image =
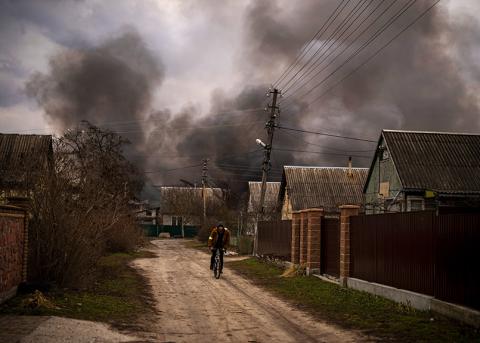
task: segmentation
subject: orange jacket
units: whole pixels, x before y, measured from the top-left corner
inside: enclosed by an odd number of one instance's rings
[[[218,237],[218,231],[217,227],[214,227],[212,230],[208,240],[208,247],[210,248],[214,247],[217,241]],[[225,249],[229,247],[230,241],[230,233],[228,229],[226,228],[224,228],[225,232],[223,236],[223,246]]]

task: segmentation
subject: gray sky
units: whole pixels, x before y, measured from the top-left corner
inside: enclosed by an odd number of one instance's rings
[[[124,0],[0,0],[0,132],[58,133],[83,116],[92,121],[137,120],[141,123],[123,128],[141,130],[141,137],[132,135],[136,149],[146,156],[160,153],[164,156],[189,153],[202,146],[198,153],[206,155],[216,148],[215,156],[220,156],[226,151],[246,151],[255,147],[253,136],[246,144],[244,136],[258,129],[261,134],[262,124],[212,134],[202,130],[201,136],[214,136],[199,141],[192,130],[173,135],[166,127],[210,126],[218,122],[217,112],[258,107],[268,84],[277,78],[302,46],[321,25],[339,1],[329,0],[224,1]],[[389,47],[355,76],[343,83],[323,101],[313,106],[301,102],[281,119],[293,125],[337,133],[376,138],[381,128],[397,128],[479,132],[478,100],[480,41],[479,2],[474,0],[442,0],[437,8]],[[84,94],[72,100],[71,94],[59,93],[57,87],[65,82],[79,88],[79,75],[67,75],[72,69],[76,74],[84,72],[78,61],[89,60],[94,65],[107,62],[94,59],[103,54],[123,61],[132,72],[117,65],[111,69],[129,72],[144,88],[133,82],[124,89],[126,93],[138,91],[138,100],[125,106],[133,113],[124,113],[109,94],[91,97]],[[327,151],[369,149],[366,145],[305,136],[301,138],[277,138],[288,147]],[[344,165],[345,156],[290,156],[275,155],[277,165],[290,164]],[[163,158],[161,164],[166,168],[198,162],[196,157],[180,160]],[[121,77],[114,72],[101,77],[111,78],[120,100],[124,96]],[[420,0],[411,14],[411,18],[434,1]],[[158,168],[160,161],[143,162],[148,170]],[[250,123],[252,117],[245,114],[234,125]],[[355,164],[366,166],[370,161],[353,159]],[[225,151],[220,148],[226,137],[231,137]],[[237,163],[256,165],[258,161],[243,161]],[[100,80],[88,79],[91,88]],[[81,102],[85,100],[92,102],[85,108]],[[105,81],[100,93],[110,86]],[[124,45],[125,37],[134,39]],[[33,92],[27,95],[27,83]]]

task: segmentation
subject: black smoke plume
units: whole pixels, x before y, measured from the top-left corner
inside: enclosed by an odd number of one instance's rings
[[[250,179],[259,180],[262,153],[255,144],[255,138],[265,139],[264,127],[268,113],[249,109],[263,108],[271,98],[264,97],[269,85],[295,57],[297,53],[340,2],[331,0],[277,1],[252,1],[244,13],[245,36],[238,50],[238,72],[243,76],[236,94],[214,91],[211,97],[211,111],[203,113],[193,106],[187,106],[176,114],[167,108],[151,109],[151,96],[161,83],[164,71],[161,62],[151,54],[137,33],[130,31],[97,47],[66,52],[52,58],[50,74],[36,74],[28,84],[29,91],[45,109],[46,116],[59,127],[66,128],[85,118],[95,124],[110,122],[112,127],[133,142],[138,161],[155,183],[178,183],[181,178],[193,183],[200,183],[202,158],[208,158],[212,183],[236,185]],[[480,30],[475,21],[467,16],[452,23],[446,7],[438,6],[361,69],[329,92],[319,101],[310,105],[312,100],[349,72],[423,11],[431,2],[423,1],[415,5],[374,44],[359,55],[333,78],[306,98],[292,97],[290,107],[281,105],[280,125],[376,140],[382,128],[421,130],[478,131],[480,124],[477,92],[480,70],[476,61],[475,47]],[[276,130],[272,158],[272,179],[278,180],[282,165],[345,166],[349,155],[353,156],[355,166],[368,166],[373,155],[374,144]],[[343,38],[336,41],[339,46],[351,43],[352,39]],[[315,85],[314,81],[304,87],[308,90]],[[367,1],[373,8],[379,1]],[[205,11],[215,11],[215,6],[210,6]],[[341,61],[329,68],[334,71]],[[406,4],[401,1],[396,6]]]

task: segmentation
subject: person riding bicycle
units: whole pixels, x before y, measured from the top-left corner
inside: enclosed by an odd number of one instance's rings
[[[224,227],[223,223],[219,223],[216,227],[213,228],[209,237],[208,242],[208,246],[211,250],[212,253],[211,258],[210,269],[213,270],[214,261],[217,250],[220,250],[220,273],[222,272],[223,266],[223,257],[224,253],[229,246],[230,240],[230,233],[228,229]]]

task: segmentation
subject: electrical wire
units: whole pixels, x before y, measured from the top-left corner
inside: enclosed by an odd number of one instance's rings
[[[438,4],[442,0],[437,0],[429,7],[417,17],[385,44],[373,54],[353,70],[333,85],[323,92],[316,98],[308,104],[311,105],[318,101],[335,88],[344,81],[350,77],[373,59],[382,51],[386,48],[395,40],[412,26],[417,22],[423,18],[426,14]]]
[[[295,138],[293,139],[297,139],[306,144],[314,146],[321,147],[324,149],[342,152],[346,153],[365,152],[365,153],[370,152],[374,152],[377,150],[368,149],[370,150],[350,150],[334,148],[320,144],[310,142],[303,139],[299,138],[292,133],[287,131],[281,131],[281,132],[290,136]]]
[[[147,118],[143,119],[139,119],[126,121],[103,121],[98,123],[92,124],[104,129],[109,129],[104,125],[114,124],[112,125],[121,124],[119,125],[126,124],[130,124],[132,125],[137,123],[148,122],[164,121],[163,118]],[[241,110],[235,110],[215,113],[213,114],[209,114],[209,116],[215,116],[225,114],[242,114],[248,112],[252,112],[252,113],[264,111],[264,107],[257,108],[253,108]],[[51,127],[44,127],[42,128],[33,128],[29,129],[17,130],[14,132],[5,132],[10,134],[29,132],[42,131],[51,130]],[[71,126],[64,131],[71,129],[76,129],[81,123],[80,121],[76,126]]]
[[[314,46],[313,42],[316,40],[317,36],[321,37],[322,34],[329,28],[331,23],[328,24],[332,18],[345,1],[346,0],[342,0],[335,9],[330,15],[321,27],[314,35],[306,45],[304,45],[300,52],[295,59],[289,66],[280,76],[273,84],[276,88],[280,83],[290,71],[294,69],[302,59],[310,50]],[[343,9],[350,1],[349,0],[348,1],[339,13],[344,10]],[[338,13],[332,22],[338,17]]]
[[[166,173],[179,170],[188,169],[204,165],[202,164],[195,164],[197,165],[192,165],[175,168],[166,170],[148,171],[144,171],[145,174],[165,173]]]
[[[373,157],[369,156],[349,154],[347,154],[336,153],[317,151],[309,151],[292,149],[276,148],[272,148],[272,151],[289,152],[303,153],[307,153],[325,155],[339,156],[348,157],[354,157],[359,158],[370,159]]]
[[[291,128],[277,125],[276,128],[283,130],[287,130],[297,132],[313,134],[318,135],[331,137],[344,139],[351,140],[367,142],[372,143],[377,143],[377,141],[375,140],[366,139],[362,138],[348,136],[332,134],[327,133],[323,132],[319,132],[306,130],[294,128]]]
[[[317,59],[315,62],[316,65],[294,82],[289,88],[284,90],[285,93],[291,89],[296,88],[294,91],[284,98],[282,102],[284,102],[295,94],[303,87],[308,84],[320,73],[324,70],[343,54],[346,50],[353,46],[363,34],[373,26],[398,0],[393,0],[372,22],[351,40],[349,44],[345,45],[337,44],[333,50],[329,54],[324,56],[322,60]],[[385,1],[381,0],[375,8],[361,21],[359,25],[348,34],[342,41],[348,41],[353,34],[357,32],[360,28],[380,7]],[[300,81],[310,75],[330,57],[334,52],[338,50],[342,45],[345,48],[338,54],[325,66],[321,70],[311,77],[306,81],[301,84],[300,85]]]
[[[296,99],[301,100],[310,94],[324,83],[343,67],[374,41],[387,29],[399,18],[418,0],[412,0],[402,8],[393,16],[379,29],[375,33],[369,40],[362,45],[349,57],[336,68],[329,74],[313,87],[303,94]]]
[[[358,11],[359,6],[368,0],[360,0],[350,11],[345,18],[341,21],[337,27],[330,35],[320,46],[315,52],[299,70],[292,76],[287,80],[283,88],[287,88],[291,81],[295,79],[299,73],[303,71],[306,66],[310,64],[310,63],[325,46],[331,41],[332,41],[337,32],[342,29],[354,14]]]

